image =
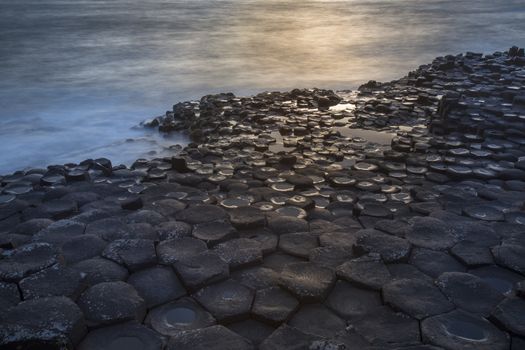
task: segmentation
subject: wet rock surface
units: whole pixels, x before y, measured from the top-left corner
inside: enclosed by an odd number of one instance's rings
[[[0,176],[0,348],[99,349],[256,349],[356,349],[499,349],[520,348],[524,337],[523,302],[525,274],[525,140],[524,67],[518,49],[486,55],[471,53],[441,57],[390,83],[369,82],[354,92],[311,89],[263,93],[249,97],[237,97],[230,93],[205,96],[199,101],[182,102],[154,122],[161,132],[187,130],[194,143],[173,150],[173,157],[137,160],[130,168],[113,164],[107,159],[87,160],[79,164],[58,165]]]

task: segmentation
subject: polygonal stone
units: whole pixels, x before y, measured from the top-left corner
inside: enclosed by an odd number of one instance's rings
[[[447,312],[453,309],[454,305],[448,301],[438,288],[433,284],[425,280],[407,279],[395,280],[385,285],[382,292],[384,301],[387,303],[413,317],[420,319],[430,316]]]
[[[194,298],[204,307],[220,322],[232,322],[244,319],[248,317],[254,296],[253,291],[233,280],[228,280],[205,287],[194,294]]]
[[[16,306],[20,301],[20,294],[18,290],[17,285],[13,283],[6,283],[0,282],[0,310],[6,310],[11,307]]]
[[[258,266],[256,267],[250,267],[235,271],[231,274],[231,278],[248,287],[255,290],[263,289],[278,285],[277,284],[279,279],[279,273],[269,268]]]
[[[156,248],[159,263],[163,264],[170,265],[194,256],[207,250],[206,244],[201,240],[189,237],[185,237],[180,239],[172,239],[160,242]]]
[[[510,241],[505,241],[500,245],[492,248],[492,253],[497,264],[508,268],[521,274],[525,274],[525,245],[518,244],[509,240]]]
[[[352,252],[353,251],[335,247],[319,247],[310,251],[310,253],[308,257],[309,261],[320,265],[335,269],[336,267],[353,258]]]
[[[408,230],[406,237],[409,242],[417,246],[435,250],[444,250],[452,247],[458,240],[453,229],[444,222],[438,219],[430,217],[417,217],[413,219],[413,224]]]
[[[110,260],[105,259],[101,257],[96,257],[91,259],[85,260],[75,264],[72,268],[81,273],[85,274],[85,283],[89,285],[93,285],[105,282],[122,281],[127,279],[128,275],[128,270],[120,265]]]
[[[48,219],[42,218],[38,218],[36,219],[32,219],[19,224],[15,227],[15,232],[20,234],[29,235],[33,235],[44,229],[53,223],[55,221]]]
[[[46,297],[57,296],[66,296],[74,300],[79,296],[85,287],[81,273],[71,268],[55,265],[53,266],[31,275],[23,279],[18,283],[23,296],[24,300]]]
[[[135,272],[130,275],[127,282],[135,288],[140,296],[144,299],[148,308],[150,308],[177,299],[186,294],[186,291],[172,269],[168,267],[161,267],[157,266]]]
[[[422,321],[421,327],[423,342],[430,343],[447,349],[456,350],[499,350],[508,349],[510,342],[508,336],[482,317],[470,314],[460,310],[455,310],[445,314],[430,317]]]
[[[504,221],[504,216],[503,212],[493,207],[486,205],[475,205],[473,206],[469,206],[463,209],[463,213],[468,216],[475,219],[487,221]]]
[[[306,220],[289,216],[279,216],[271,216],[267,218],[268,222],[268,227],[275,233],[279,235],[287,233],[306,232],[308,231],[308,223]]]
[[[183,298],[176,301],[162,305],[150,311],[146,318],[145,323],[161,334],[167,336],[173,336],[179,334],[180,332],[204,328],[214,325],[216,322],[212,315],[199,306],[192,298]]]
[[[354,251],[360,255],[370,253],[376,253],[380,254],[382,259],[387,263],[399,262],[408,259],[410,252],[410,244],[407,240],[387,234],[381,232],[373,229],[366,229],[358,232],[358,237],[354,246]]]
[[[318,238],[312,234],[306,233],[288,233],[280,236],[279,241],[279,249],[290,255],[294,255],[299,257],[306,258],[309,256],[310,251],[318,246]]]
[[[382,288],[382,286],[390,281],[391,277],[390,273],[378,254],[372,254],[360,257],[346,262],[337,268],[336,272],[338,276],[358,286],[378,290]]]
[[[299,302],[292,295],[278,287],[273,287],[257,291],[252,308],[252,314],[255,318],[273,325],[279,325],[287,320],[290,316],[297,308],[299,306]]]
[[[494,289],[498,291],[502,294],[507,296],[512,295],[516,288],[516,284],[522,280],[523,280],[523,276],[509,270],[493,265],[489,266],[481,267],[468,271],[469,273],[479,277],[483,280]]]
[[[126,221],[128,224],[139,223],[147,223],[153,226],[157,225],[163,222],[167,221],[167,218],[155,211],[151,210],[140,210],[130,214],[126,216]]]
[[[471,242],[467,241],[462,241],[454,246],[450,251],[451,254],[461,262],[466,265],[470,267],[485,265],[489,265],[493,263],[493,257],[489,248],[475,245]]]
[[[280,282],[279,280],[280,285],[292,293],[302,301],[307,302],[314,302],[324,300],[335,281],[335,275],[332,270],[312,263],[304,262],[286,264],[281,273]]]
[[[231,269],[236,269],[244,266],[256,264],[262,262],[262,254],[260,242],[246,238],[239,238],[237,239],[233,239],[219,244],[212,249],[219,257],[228,263]]]
[[[77,305],[67,297],[49,297],[20,302],[17,306],[10,309],[3,315],[3,319],[0,323],[0,347],[7,349],[55,349],[72,348],[82,339],[86,332],[86,327],[83,315],[81,311]]]
[[[429,276],[436,278],[444,272],[463,272],[466,270],[464,266],[451,256],[445,252],[437,251],[421,248],[415,248],[412,253],[410,259],[410,263]]]
[[[59,262],[60,258],[58,251],[55,247],[47,243],[31,243],[26,245],[25,245],[4,253],[5,258],[0,260],[0,280],[11,281],[17,281],[30,274],[41,270]]]
[[[334,232],[330,232],[324,233],[319,236],[319,239],[321,246],[330,247],[334,247],[341,248],[347,250],[352,250],[357,240],[357,232],[353,231],[338,231]]]
[[[239,350],[255,350],[254,346],[246,339],[224,327],[225,326],[217,325],[206,328],[179,333],[179,334],[170,338],[166,350],[208,350],[212,349],[217,350],[230,350],[234,349]]]
[[[86,321],[89,326],[98,326],[132,320],[142,321],[146,313],[146,306],[144,301],[133,287],[125,282],[118,281],[116,282],[103,282],[89,288],[81,295],[78,301],[79,306],[85,315]]]
[[[227,212],[223,209],[217,206],[211,205],[197,205],[185,209],[176,213],[176,219],[193,225],[198,224],[215,221],[226,219],[228,216]]]
[[[251,229],[259,227],[262,227],[266,225],[266,217],[263,211],[253,207],[243,207],[239,208],[233,209],[228,212],[232,225],[238,229]]]
[[[25,214],[29,218],[50,218],[56,220],[64,219],[78,212],[78,207],[76,202],[69,200],[65,200],[58,199],[45,202],[38,207]]]
[[[163,346],[162,338],[155,332],[148,328],[136,323],[127,323],[96,329],[91,331],[78,346],[78,350],[117,350],[121,349],[134,350],[162,350]]]
[[[150,209],[160,214],[165,217],[175,217],[176,213],[186,208],[186,204],[180,201],[173,199],[164,199],[153,201],[149,207]]]
[[[192,230],[192,226],[186,223],[177,221],[168,221],[160,224],[155,227],[156,230],[161,241],[175,239],[181,239],[191,235]]]
[[[299,310],[288,323],[291,326],[296,328],[305,333],[313,334],[321,337],[328,338],[334,337],[339,332],[345,330],[346,326],[345,321],[340,318],[326,307],[320,304],[314,304],[310,305],[302,306]]]
[[[110,218],[103,218],[92,222],[86,225],[85,234],[95,235],[106,241],[111,241],[123,238],[129,235],[129,226],[124,223],[121,219],[112,217]]]
[[[499,325],[511,333],[522,337],[525,336],[525,300],[517,297],[512,297],[504,300],[495,308],[491,315],[491,319]]]
[[[281,252],[277,252],[264,257],[263,262],[263,266],[271,269],[278,272],[281,272],[285,265],[289,263],[298,262],[304,262],[304,260]]]
[[[252,239],[258,241],[261,245],[261,249],[263,254],[267,254],[275,252],[277,248],[279,237],[266,228],[258,229],[240,231],[239,234],[241,238],[247,238]]]
[[[61,220],[55,222],[33,236],[33,240],[39,242],[44,242],[48,243],[53,244],[60,247],[66,242],[80,235],[83,235],[85,230],[86,225],[82,223],[71,220]]]
[[[206,251],[192,257],[185,258],[183,261],[179,261],[174,264],[174,267],[184,284],[188,289],[195,290],[207,284],[223,280],[229,277],[229,265],[215,253]]]
[[[404,263],[399,264],[394,264],[386,265],[393,279],[428,279],[431,283],[434,279],[419,270],[419,269],[412,265]]]
[[[261,343],[259,347],[260,350],[277,350],[300,349],[308,349],[313,342],[323,338],[314,335],[305,333],[293,327],[283,324]]]
[[[100,255],[108,243],[98,237],[94,235],[81,235],[75,237],[68,241],[63,244],[61,250],[64,257],[65,261],[68,265],[73,264],[79,262],[83,260],[89,259]]]
[[[484,316],[488,316],[493,308],[505,297],[480,278],[472,274],[457,272],[447,272],[440,275],[436,281],[436,284],[447,297],[451,301],[459,308],[472,313],[480,314]]]
[[[223,220],[221,221],[208,222],[195,225],[192,232],[192,236],[205,242],[210,246],[213,246],[221,242],[223,242],[233,238],[237,236],[237,230],[228,222]]]
[[[380,294],[376,292],[359,288],[354,286],[347,282],[338,280],[334,288],[328,296],[325,304],[341,317],[348,320],[355,320],[374,312],[382,306]]]
[[[152,240],[140,239],[120,239],[112,242],[106,247],[102,254],[102,256],[125,266],[132,271],[135,271],[150,266],[155,265],[157,261],[154,243]]]
[[[249,319],[227,325],[229,329],[248,340],[255,346],[259,345],[265,339],[272,334],[275,329],[265,323],[260,322],[252,319]]]
[[[374,227],[375,229],[400,237],[405,238],[406,235],[410,227],[407,223],[397,220],[380,220],[376,222]]]

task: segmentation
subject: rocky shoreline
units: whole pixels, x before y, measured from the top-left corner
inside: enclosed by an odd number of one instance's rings
[[[390,83],[368,82],[355,92],[312,89],[262,93],[249,98],[226,93],[176,104],[171,112],[143,123],[162,132],[187,131],[194,142],[167,159],[137,160],[131,167],[113,166],[107,158],[26,171],[0,177],[0,349],[171,349],[525,349],[525,61],[523,49],[514,48],[489,55],[473,53],[441,57]]]

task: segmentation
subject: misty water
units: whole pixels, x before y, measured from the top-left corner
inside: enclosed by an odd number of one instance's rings
[[[243,95],[269,90],[283,90],[298,87],[351,89],[371,79],[385,81],[394,79],[440,55],[469,51],[488,52],[506,49],[512,45],[524,45],[525,7],[522,0],[424,0],[301,0],[190,0],[0,0],[0,174],[28,167],[39,167],[51,164],[80,161],[87,158],[106,156],[115,162],[130,164],[134,159],[169,154],[168,145],[188,142],[183,135],[164,136],[135,127],[143,120],[163,113],[178,101],[200,98],[204,94],[228,91]]]

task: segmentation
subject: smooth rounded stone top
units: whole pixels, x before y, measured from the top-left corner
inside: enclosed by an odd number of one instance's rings
[[[49,297],[20,302],[17,306],[10,309],[3,315],[3,321],[0,321],[0,347],[8,349],[29,348],[39,349],[56,348],[73,348],[84,336],[86,332],[86,326],[82,312],[76,304],[67,297]]]
[[[390,220],[386,219],[384,220],[380,220],[376,222],[374,228],[381,231],[385,232],[398,237],[405,238],[410,227],[407,223],[399,220]]]
[[[229,265],[215,253],[210,251],[205,251],[194,256],[190,256],[173,264],[175,269],[182,280],[186,288],[193,290],[200,288],[207,284],[223,280],[229,277]]]
[[[104,218],[97,220],[88,223],[85,230],[85,234],[95,235],[107,241],[111,241],[122,238],[128,236],[129,226],[124,223],[120,218],[108,217],[110,218]]]
[[[279,273],[269,268],[261,266],[255,266],[251,267],[245,268],[235,271],[231,274],[231,278],[248,287],[255,290],[263,289],[271,287],[276,286],[279,278]]]
[[[525,244],[519,244],[519,242],[514,242],[511,240],[504,240],[502,244],[497,246],[493,247],[491,251],[497,264],[503,266],[521,274],[525,274]]]
[[[473,206],[468,206],[463,209],[463,213],[468,216],[475,219],[487,221],[504,221],[504,216],[503,212],[491,206],[487,205],[475,205]]]
[[[201,240],[189,237],[185,237],[180,239],[172,239],[160,242],[156,248],[158,259],[161,264],[170,265],[180,261],[184,261],[184,260],[207,250],[206,244]]]
[[[387,283],[391,280],[391,276],[386,266],[382,261],[379,254],[370,254],[346,262],[342,265],[338,266],[336,272],[338,276],[358,286],[375,290],[379,290]]]
[[[315,302],[324,300],[335,282],[336,278],[334,273],[331,269],[307,262],[288,263],[282,268],[279,284],[292,293],[302,301],[307,302]]]
[[[457,350],[498,350],[509,349],[510,341],[507,335],[501,331],[495,326],[482,317],[467,313],[460,310],[455,310],[448,313],[427,318],[421,324],[422,337],[424,342],[439,346],[446,349]]]
[[[391,282],[385,285],[382,291],[384,301],[387,303],[411,316],[420,320],[430,316],[451,311],[454,307],[434,284],[426,280],[408,279],[399,279]]]
[[[337,333],[345,330],[347,323],[322,304],[312,304],[303,306],[293,316],[288,323],[289,325],[298,329],[303,332],[326,338],[330,338],[335,337]]]
[[[222,259],[228,263],[231,269],[236,269],[244,266],[257,264],[262,262],[263,255],[261,248],[261,243],[255,240],[247,238],[240,238],[236,239],[233,239],[215,246],[212,250]]]
[[[50,218],[56,220],[64,219],[68,217],[73,215],[78,212],[78,207],[76,201],[57,199],[45,202],[39,206],[30,210],[24,211],[24,216],[29,219],[32,218]]]
[[[83,235],[85,231],[86,225],[82,223],[67,219],[63,219],[55,222],[39,232],[33,236],[33,240],[37,242],[44,242],[53,244],[57,246],[62,246],[66,242],[79,235]]]
[[[191,235],[192,230],[192,226],[186,223],[177,221],[168,221],[160,224],[155,227],[156,230],[161,241],[172,239],[180,239]]]
[[[369,216],[379,218],[391,218],[392,216],[392,212],[386,207],[384,205],[372,203],[365,203],[362,210],[360,211],[360,215],[367,216]]]
[[[524,298],[512,297],[504,300],[494,309],[491,315],[491,319],[496,323],[511,333],[523,337],[525,336],[525,302]]]
[[[120,281],[115,282],[106,282],[100,283],[89,288],[80,296],[77,303],[85,315],[86,321],[89,326],[98,326],[132,320],[142,322],[146,312],[146,305],[144,301],[130,284]]]
[[[168,303],[158,307],[150,311],[146,318],[145,323],[161,334],[167,336],[173,336],[185,331],[206,328],[217,323],[211,314],[207,312],[201,307],[191,298],[183,298],[174,302]]]
[[[339,231],[331,232],[324,233],[319,236],[320,245],[324,247],[332,247],[339,248],[351,251],[356,243],[358,235],[357,232],[359,231],[351,230],[343,230]]]
[[[251,229],[266,226],[266,216],[263,211],[257,208],[251,207],[243,207],[234,209],[228,211],[230,219],[231,224],[238,229]]]
[[[262,350],[277,350],[300,349],[309,349],[312,344],[316,341],[323,339],[324,338],[303,332],[294,327],[290,327],[289,325],[283,324],[278,328],[267,338],[260,344],[259,349]]]
[[[272,253],[276,251],[279,238],[276,234],[272,233],[269,229],[265,228],[261,228],[257,229],[253,229],[240,231],[239,234],[241,238],[249,238],[258,241],[261,245],[261,249],[263,254],[267,254]]]
[[[346,261],[351,259],[353,256],[351,249],[347,249],[336,247],[319,247],[311,250],[307,259],[311,262],[334,269],[338,266],[342,264]]]
[[[211,327],[179,333],[179,334],[170,338],[166,350],[230,350],[234,349],[239,350],[254,350],[255,348],[248,340],[221,325],[211,326]]]
[[[279,243],[279,249],[288,254],[293,255],[304,258],[308,257],[311,250],[318,247],[318,239],[316,236],[309,233],[288,233],[280,236]]]
[[[284,216],[277,215],[273,216],[269,216],[267,220],[268,220],[268,227],[275,233],[279,235],[289,233],[304,232],[308,232],[308,222],[303,219],[290,216]]]
[[[237,236],[237,231],[228,221],[224,220],[217,221],[209,222],[204,223],[196,224],[193,229],[192,236],[206,242],[209,246],[213,246],[217,244],[228,240]]]
[[[193,225],[198,224],[206,223],[219,220],[227,219],[228,215],[226,211],[218,206],[210,205],[195,205],[197,206],[192,206],[181,211],[177,212],[175,216],[177,220],[183,221]]]
[[[130,350],[162,350],[164,345],[161,337],[155,332],[148,328],[136,323],[127,323],[96,329],[91,331],[78,346],[77,350],[119,350],[123,349]]]
[[[228,328],[237,334],[245,338],[250,341],[253,345],[257,346],[268,337],[272,334],[275,328],[267,324],[254,319],[250,319],[241,321],[234,323],[228,325]]]
[[[377,292],[359,288],[345,281],[338,280],[334,288],[328,296],[325,304],[341,317],[347,320],[355,320],[372,313],[382,306],[380,294]]]
[[[139,223],[147,223],[151,225],[157,225],[163,222],[167,221],[167,218],[156,211],[143,209],[145,210],[140,210],[127,215],[125,219],[128,224]]]
[[[11,307],[16,306],[20,301],[20,294],[17,285],[14,283],[8,283],[0,282],[0,310],[6,310]]]
[[[186,203],[170,198],[162,199],[153,201],[147,208],[152,210],[160,214],[165,217],[175,217],[176,213],[186,208]]]
[[[157,266],[145,269],[132,273],[128,278],[127,283],[131,284],[137,291],[140,296],[144,299],[148,308],[156,306],[179,298],[186,294],[186,291],[177,277],[172,268]]]
[[[436,278],[444,272],[463,272],[467,269],[463,265],[446,252],[438,251],[422,248],[414,248],[410,257],[410,263],[429,276]]]
[[[222,282],[207,286],[195,293],[193,297],[216,318],[219,322],[224,323],[232,322],[242,320],[248,317],[254,297],[254,291],[233,280],[227,280]]]
[[[17,281],[29,275],[29,274],[37,272],[57,263],[62,259],[55,247],[47,243],[31,243],[4,253],[5,258],[0,260],[0,280],[9,281]]]
[[[45,297],[58,296],[66,296],[74,300],[79,296],[86,286],[83,280],[81,273],[74,269],[67,267],[62,267],[58,265],[53,266],[31,275],[23,279],[18,283],[24,299],[25,300]]]
[[[37,218],[35,219],[31,219],[22,223],[18,224],[15,228],[15,233],[27,235],[33,235],[39,232],[55,222],[49,219],[43,218]]]
[[[72,266],[78,272],[85,274],[85,283],[89,285],[95,285],[103,282],[122,281],[127,279],[128,275],[128,270],[124,267],[110,260],[100,257],[95,257],[91,259],[84,260]]]
[[[73,238],[64,243],[61,248],[66,264],[70,265],[78,262],[84,260],[92,258],[100,255],[108,243],[97,236],[93,235],[81,235]]]
[[[354,248],[356,254],[379,253],[382,259],[387,263],[399,262],[408,259],[411,247],[409,241],[395,236],[390,235],[374,229],[365,229],[357,232],[358,236]]]
[[[454,229],[445,222],[435,218],[429,217],[415,217],[407,232],[406,237],[408,241],[413,244],[421,247],[436,250],[443,250],[451,248],[458,240]]]
[[[272,287],[259,290],[256,293],[253,305],[251,310],[253,317],[269,324],[277,326],[289,319],[289,318],[295,311],[298,308],[299,304],[298,300],[289,293],[278,287]]]
[[[489,266],[486,266],[473,269],[468,271],[469,273],[479,277],[494,289],[500,293],[507,296],[512,295],[516,288],[516,284],[522,280],[523,280],[523,276],[509,270],[493,265]]]
[[[142,239],[120,239],[112,242],[106,247],[102,254],[103,257],[114,261],[126,267],[132,271],[135,271],[156,264],[157,260],[154,243],[152,240]]]
[[[447,297],[452,302],[458,307],[469,312],[488,316],[493,308],[505,297],[502,294],[493,288],[486,282],[480,278],[472,274],[457,272],[447,272],[440,275],[436,281],[436,284]]]

